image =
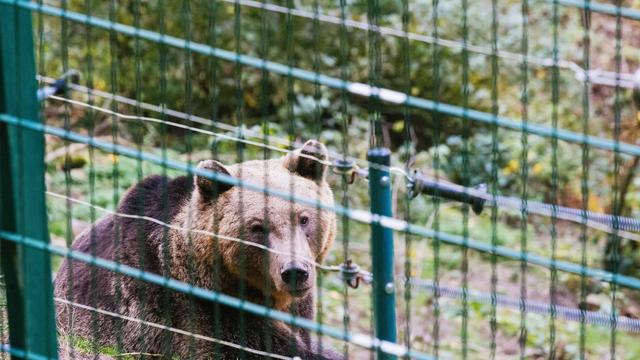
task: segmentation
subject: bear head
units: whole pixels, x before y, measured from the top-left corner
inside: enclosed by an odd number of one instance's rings
[[[297,299],[313,297],[316,278],[316,264],[323,261],[335,237],[336,229],[335,214],[318,206],[298,203],[287,198],[249,189],[241,184],[235,186],[203,176],[195,175],[193,194],[176,219],[181,228],[190,230],[173,231],[171,238],[172,275],[189,283],[271,306],[279,310],[285,310]],[[241,181],[329,206],[333,206],[333,193],[325,180],[328,154],[326,147],[318,141],[310,140],[301,148],[279,159],[250,161],[227,166],[213,160],[199,162],[198,168],[233,177]]]

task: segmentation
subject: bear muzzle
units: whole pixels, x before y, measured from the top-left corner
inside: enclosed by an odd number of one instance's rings
[[[298,261],[290,261],[282,266],[280,276],[288,292],[297,297],[306,294],[311,288],[309,265]]]

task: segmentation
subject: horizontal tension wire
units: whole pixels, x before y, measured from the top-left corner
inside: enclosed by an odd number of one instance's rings
[[[596,311],[589,311],[561,305],[540,302],[500,295],[493,293],[483,293],[472,289],[439,285],[430,280],[411,278],[398,280],[412,287],[421,288],[437,294],[437,296],[460,300],[465,296],[471,301],[490,305],[495,304],[516,309],[520,311],[523,307],[527,313],[535,313],[543,315],[548,315],[552,312],[564,320],[576,322],[584,322],[588,324],[607,327],[611,328],[615,325],[617,329],[625,330],[629,332],[640,333],[640,319],[636,319],[624,316],[618,316],[613,313],[608,313]]]

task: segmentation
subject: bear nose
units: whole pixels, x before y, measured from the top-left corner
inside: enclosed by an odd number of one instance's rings
[[[303,284],[308,280],[309,274],[302,264],[294,262],[285,265],[281,273],[281,277],[284,283],[290,286],[298,287]]]

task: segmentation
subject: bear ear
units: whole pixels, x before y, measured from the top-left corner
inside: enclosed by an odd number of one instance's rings
[[[288,154],[284,159],[284,167],[295,174],[315,181],[319,181],[323,180],[327,169],[328,151],[325,145],[315,140],[308,140],[303,146],[303,147]]]
[[[203,199],[208,200],[212,200],[216,198],[221,194],[233,187],[232,185],[214,180],[206,177],[195,175],[194,180],[195,184]],[[223,174],[229,176],[231,176],[229,172],[220,162],[212,160],[204,160],[198,164],[197,168]]]

